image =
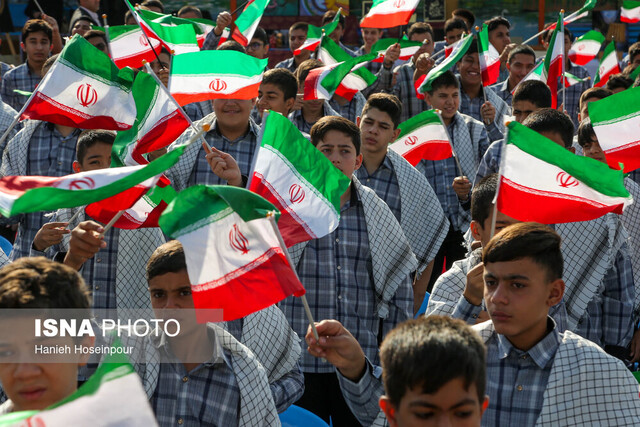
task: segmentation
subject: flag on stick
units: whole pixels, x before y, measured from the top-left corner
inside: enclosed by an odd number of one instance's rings
[[[277,215],[276,207],[258,195],[247,190],[230,186],[215,186],[195,185],[181,191],[169,205],[160,218],[160,226],[165,233],[181,242],[184,248],[188,273],[191,283],[195,309],[222,309],[224,321],[238,319],[276,303],[291,295],[302,296],[305,290],[290,266],[268,217],[269,213]]]
[[[401,50],[398,60],[407,61],[419,50],[423,43],[414,41],[402,40],[399,41],[395,38],[384,38],[386,39],[381,39],[373,45],[371,52],[375,53],[379,56],[370,62],[382,63],[384,61],[384,57],[388,48],[394,44],[399,43]]]
[[[414,167],[422,160],[442,160],[451,157],[453,155],[448,133],[436,111],[432,110],[427,110],[398,125],[401,131],[396,141],[389,146],[389,148],[404,157]]]
[[[569,24],[579,19],[583,18],[587,16],[589,11],[593,10],[597,4],[597,0],[586,0],[583,6],[577,11],[568,15],[564,18],[563,23],[565,25]],[[557,28],[558,23],[553,23],[546,29],[552,30]]]
[[[605,85],[610,77],[621,72],[618,61],[617,54],[615,48],[615,44],[612,40],[606,47],[598,69],[598,74],[594,81],[594,87],[601,87]]]
[[[334,91],[338,95],[343,97],[350,101],[357,92],[363,90],[375,82],[377,78],[374,74],[364,67],[355,67],[358,65],[376,58],[376,53],[371,53],[354,59],[329,37],[323,37],[318,52],[318,58],[325,64],[330,66],[340,63],[353,63],[353,70],[343,77]],[[331,87],[334,87],[332,82]]]
[[[503,159],[500,169],[500,180],[497,198],[497,210],[520,221],[532,221],[548,224],[593,220],[610,212],[621,214],[624,207],[632,203],[632,199],[624,185],[622,172],[614,170],[594,159],[576,155],[536,132],[514,121],[508,125],[508,134],[504,149]]]
[[[270,0],[250,0],[246,5],[241,14],[235,21],[235,28],[231,35],[234,40],[246,47],[249,43],[255,31]]]
[[[178,25],[155,22],[158,14],[144,9],[137,9],[136,12],[143,30],[151,37],[159,39],[167,50],[177,55],[189,52],[196,52],[200,50],[194,26],[192,23],[187,23]]]
[[[327,37],[335,30],[339,22],[339,18],[342,9],[340,9],[332,21],[321,27],[317,27],[310,24],[308,24],[307,37],[304,43],[298,48],[294,50],[293,54],[297,56],[304,50],[307,50],[313,52],[319,45],[323,36],[323,32]]]
[[[605,40],[605,36],[600,32],[592,29],[580,37],[573,43],[568,53],[569,59],[575,64],[583,66],[595,58],[600,50],[602,44]]]
[[[340,215],[340,198],[347,189],[350,183],[349,179],[336,168],[331,163],[322,153],[313,146],[287,118],[277,113],[269,112],[264,120],[264,130],[252,180],[249,189],[265,198],[276,206],[281,214],[278,225],[287,247],[305,241],[322,237],[330,233],[338,226]]]
[[[180,18],[172,15],[159,13],[148,10],[144,10],[144,18],[155,23],[161,24],[167,27],[173,27],[181,25],[191,25],[194,29],[199,47],[202,47],[207,34],[215,27],[215,22],[205,19],[192,19]]]
[[[620,169],[620,163],[624,164],[623,172],[627,173],[640,168],[640,128],[640,105],[638,101],[640,94],[640,88],[631,88],[598,101],[588,103],[589,116],[600,145],[605,154],[608,165],[614,169]]]
[[[152,62],[161,51],[162,45],[158,39],[145,37],[141,29],[138,25],[127,25],[123,26],[111,26],[106,33],[108,35],[111,55],[116,66],[121,69],[127,66],[136,69],[142,67],[144,61]]]
[[[559,14],[557,27],[554,30],[550,40],[546,56],[543,63],[542,74],[541,73],[542,81],[546,82],[551,91],[552,97],[552,108],[557,108],[558,102],[558,79],[563,75],[564,65],[564,34],[562,22],[562,14]]]
[[[370,10],[360,23],[360,28],[390,28],[408,24],[410,19],[419,3],[419,0],[374,0]]]
[[[22,113],[21,118],[39,120],[82,129],[98,129],[125,130],[132,127],[136,114],[135,105],[131,90],[133,82],[133,70],[129,68],[119,70],[108,57],[79,35],[75,35],[65,46],[58,58],[38,86],[33,96]]]
[[[621,13],[620,18],[621,22],[630,23],[635,23],[640,22],[640,1],[628,0],[624,0],[621,7]]]
[[[418,94],[422,95],[431,89],[431,85],[433,81],[445,72],[452,68],[464,55],[475,38],[471,36],[466,36],[456,43],[452,52],[447,58],[438,65],[430,70],[419,82],[416,82],[416,89]]]
[[[489,41],[488,30],[488,26],[483,23],[481,31],[477,34],[479,61],[482,77],[482,82],[485,87],[495,84],[498,79],[500,71],[500,54]]]

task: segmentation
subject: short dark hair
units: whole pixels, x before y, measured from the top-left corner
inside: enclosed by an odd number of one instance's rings
[[[590,98],[604,99],[613,94],[609,89],[602,87],[593,87],[584,91],[581,95],[579,101],[579,109],[585,101]]]
[[[310,136],[312,144],[316,146],[321,142],[329,131],[333,130],[341,132],[350,137],[356,150],[356,154],[360,154],[361,144],[361,137],[359,128],[352,121],[340,116],[325,116],[318,120],[312,127],[310,131]]]
[[[624,90],[628,89],[633,85],[633,81],[628,77],[622,74],[615,74],[610,76],[605,85],[605,88],[611,91],[622,88]]]
[[[333,21],[337,13],[337,11],[329,10],[324,13],[322,20],[322,25],[324,25],[328,23]],[[345,17],[340,12],[338,19],[339,23],[344,30],[345,28]]]
[[[265,72],[263,77],[262,84],[272,84],[279,88],[283,92],[285,100],[293,98],[296,98],[298,86],[297,80],[294,74],[286,68],[275,68]]]
[[[46,59],[42,67],[42,69],[43,77],[46,74],[57,59],[59,55],[60,54],[55,54]]]
[[[102,38],[106,45],[108,43],[107,38],[105,32],[99,30],[95,30],[93,29],[86,32],[83,37],[85,40],[89,40],[91,38],[98,37]]]
[[[395,130],[400,123],[402,110],[402,104],[398,98],[395,95],[383,93],[375,93],[370,96],[364,106],[361,114],[361,118],[367,113],[370,108],[375,108],[389,115],[393,123]]]
[[[116,132],[105,130],[84,130],[78,137],[76,145],[76,158],[78,162],[82,163],[86,156],[88,149],[99,143],[107,144],[112,146],[116,137]]]
[[[308,30],[308,25],[310,25],[306,22],[295,22],[289,29],[289,33],[296,30],[302,30],[305,32],[309,31]]]
[[[84,309],[88,311],[91,306],[91,298],[89,290],[84,281],[77,271],[63,264],[52,261],[44,257],[20,258],[0,269],[0,309]]]
[[[509,30],[511,25],[510,23],[507,19],[501,16],[496,16],[492,18],[484,22],[486,23],[488,32],[490,32],[494,30],[501,25],[505,25]]]
[[[246,50],[241,44],[234,40],[228,40],[223,43],[217,47],[217,50],[231,50],[240,52],[246,54]]]
[[[163,14],[164,12],[164,6],[162,2],[158,0],[146,0],[139,6],[148,7],[156,7],[160,9]]]
[[[269,39],[265,30],[261,27],[257,27],[254,33],[252,38],[256,38],[262,42],[265,46],[269,45]]]
[[[554,30],[555,29],[546,29],[542,36],[544,41],[546,42],[550,42],[551,36]],[[574,38],[572,33],[565,25],[564,30],[564,35],[568,36],[570,41],[573,41]]]
[[[472,27],[475,22],[475,16],[471,10],[463,8],[457,8],[459,9],[455,9],[450,16],[454,17],[458,16],[464,18],[469,22]]]
[[[189,5],[186,5],[179,9],[178,13],[177,11],[177,16],[180,17],[184,14],[191,12],[195,13],[198,17],[198,18],[202,18],[203,16],[201,11],[198,7]]]
[[[560,111],[550,108],[543,108],[533,112],[523,121],[523,125],[537,132],[554,132],[560,134],[566,148],[571,148],[573,141],[574,125],[570,117]]]
[[[586,117],[581,121],[579,125],[577,134],[578,144],[582,147],[590,143],[592,138],[596,136],[590,117]]]
[[[495,235],[483,249],[482,260],[484,264],[500,262],[505,262],[529,258],[539,266],[545,269],[547,274],[547,280],[551,281],[562,278],[563,272],[563,258],[561,250],[561,237],[547,225],[531,222],[526,222],[510,225]]]
[[[430,24],[422,22],[416,22],[410,26],[407,35],[409,41],[414,34],[422,34],[429,33],[433,40],[434,36],[434,32],[432,27]]]
[[[464,385],[467,390],[474,384],[480,405],[484,401],[486,384],[486,350],[481,338],[471,327],[460,320],[442,316],[429,316],[406,321],[398,325],[385,337],[380,349],[380,358],[383,371],[383,382],[386,394],[392,405],[398,407],[407,391],[419,387],[427,394],[433,394],[450,381],[459,378],[463,380]]]
[[[323,66],[323,64],[320,60],[316,59],[309,59],[302,62],[297,68],[295,74],[298,83],[298,87],[302,87],[310,71],[316,68],[319,68]]]
[[[498,174],[492,173],[482,178],[474,187],[471,198],[471,218],[482,226],[484,227],[484,223],[489,216],[494,204],[493,202],[498,185]]]
[[[520,101],[528,101],[534,104],[539,108],[549,108],[552,104],[552,95],[549,87],[541,81],[535,80],[526,80],[528,81],[523,81],[518,84],[513,94],[512,103]]]
[[[510,64],[514,56],[518,54],[524,54],[532,56],[535,64],[536,59],[536,55],[534,50],[529,46],[527,45],[519,44],[514,47],[509,53],[507,62]]]
[[[158,247],[152,254],[147,263],[146,272],[147,282],[155,277],[169,273],[177,273],[186,270],[186,258],[182,244],[177,240],[172,240]]]
[[[444,28],[445,34],[455,29],[460,29],[464,31],[465,32],[469,31],[466,24],[462,19],[456,18],[451,18],[446,21],[445,22]]]
[[[640,55],[640,41],[634,43],[629,47],[628,51],[629,59],[629,63],[632,63],[637,55]]]
[[[451,70],[447,70],[439,76],[432,81],[431,87],[428,91],[429,94],[431,94],[438,89],[444,87],[454,87],[459,88],[459,82],[456,76]]]
[[[22,32],[22,41],[24,42],[31,33],[43,32],[49,40],[50,44],[52,43],[53,33],[52,27],[49,24],[49,23],[41,19],[32,19],[27,21],[23,27]]]

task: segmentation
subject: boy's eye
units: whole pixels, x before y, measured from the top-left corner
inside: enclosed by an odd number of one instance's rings
[[[425,419],[423,420],[429,419],[434,417],[435,413],[433,411],[430,411],[426,412],[414,412],[414,416],[419,419]]]
[[[517,289],[521,289],[525,287],[525,284],[519,282],[516,282],[512,283],[512,286]]]
[[[190,296],[192,294],[191,290],[183,290],[180,292],[180,296]]]
[[[155,292],[151,292],[152,299],[153,298],[161,298],[165,296],[164,292],[158,291],[153,291]]]
[[[473,413],[472,411],[465,410],[463,411],[459,411],[455,413],[455,416],[459,418],[466,418],[470,417]]]
[[[485,279],[485,286],[490,287],[492,287],[496,285],[496,281],[494,280],[489,279]]]

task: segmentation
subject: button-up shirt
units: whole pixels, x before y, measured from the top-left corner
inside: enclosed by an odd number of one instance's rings
[[[402,112],[400,122],[403,122],[422,112],[430,109],[430,106],[423,100],[417,98],[413,77],[415,69],[413,62],[410,61],[394,70],[397,72],[397,78],[396,83],[392,90],[392,94],[396,95],[403,104]]]
[[[373,173],[369,174],[364,164],[354,173],[361,183],[375,191],[378,196],[385,201],[396,218],[400,223],[401,217],[401,204],[399,183],[392,163],[388,156],[385,156],[382,162],[379,166]]]
[[[478,184],[482,178],[493,173],[498,173],[502,155],[502,148],[504,143],[503,139],[492,142],[480,161],[474,182],[473,181],[474,186]]]
[[[329,105],[341,116],[355,123],[357,117],[361,116],[363,108],[366,102],[366,98],[364,96],[361,92],[357,92],[352,99],[343,105],[341,105],[333,99],[329,100]]]
[[[482,418],[482,426],[534,426],[542,408],[544,392],[547,386],[554,359],[561,341],[561,336],[558,332],[553,321],[549,317],[548,321],[550,332],[532,348],[527,351],[516,349],[504,335],[494,334],[487,342],[487,385],[486,392],[489,397],[489,405]]]
[[[293,73],[295,73],[297,66],[295,62],[294,57],[292,57],[282,61],[277,64],[276,64],[274,68],[283,68],[287,69]]]
[[[512,105],[512,94],[508,87],[508,78],[501,82],[497,83],[493,85],[488,88],[485,88],[485,90],[489,89],[494,91],[510,108]]]
[[[303,133],[309,134],[311,129],[315,122],[311,123],[307,122],[304,117],[301,109],[292,112],[288,117],[293,124]],[[323,117],[328,116],[336,116],[341,115],[333,109],[329,103],[325,100],[323,107]]]
[[[17,111],[20,111],[23,106],[29,98],[28,96],[19,94],[13,91],[16,89],[29,92],[33,92],[42,79],[40,76],[32,72],[27,63],[25,63],[7,71],[2,78],[1,96],[3,101]]]
[[[459,112],[466,115],[470,116],[483,123],[487,132],[490,141],[498,140],[503,138],[503,134],[497,126],[495,121],[502,120],[502,116],[498,116],[498,112],[496,110],[496,118],[489,124],[485,123],[481,115],[481,107],[484,103],[484,97],[478,96],[471,99],[461,87],[460,94],[460,103]],[[487,88],[486,88],[483,90],[492,90]],[[493,106],[497,109],[498,106]]]
[[[159,424],[163,426],[175,425],[192,426],[209,425],[237,427],[240,401],[240,392],[233,370],[231,355],[228,350],[224,349],[221,345],[215,331],[209,327],[207,331],[210,340],[213,345],[213,353],[211,358],[188,372],[180,361],[174,356],[169,343],[164,335],[158,338],[152,338],[152,342],[161,356],[174,363],[161,363],[156,389],[150,401]]]

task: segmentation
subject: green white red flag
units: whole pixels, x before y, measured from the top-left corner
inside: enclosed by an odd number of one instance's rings
[[[195,29],[193,23],[188,23],[177,25],[173,23],[169,23],[155,22],[154,20],[158,18],[156,13],[139,8],[136,12],[142,28],[149,36],[159,39],[167,50],[177,55],[190,52],[196,52],[200,50]]]
[[[42,411],[25,411],[15,412],[0,416],[0,427],[17,426],[42,426],[55,427],[73,425],[85,425],[88,420],[100,420],[100,425],[108,426],[125,425],[141,425],[153,427],[158,425],[139,376],[124,355],[112,350],[98,367],[95,373],[71,395]]]
[[[252,180],[250,184],[250,190],[260,195],[275,205],[281,213],[278,225],[287,247],[305,241],[322,237],[332,232],[339,225],[340,211],[340,198],[348,188],[350,180],[336,168],[330,162],[323,154],[312,145],[286,117],[270,111],[263,122],[264,130]]]
[[[576,39],[568,53],[569,59],[575,64],[583,66],[595,58],[599,52],[602,44],[605,40],[605,36],[600,32],[595,30],[590,30],[582,36]]]
[[[367,81],[358,76],[352,77],[351,75],[361,71],[369,71],[363,68],[355,68],[360,64],[367,62],[374,58],[376,54],[370,54],[353,58],[351,57],[347,60],[311,70],[305,80],[304,93],[303,100],[327,99],[331,99],[334,93],[351,100],[357,91],[362,89],[368,86]]]
[[[577,11],[568,15],[564,18],[563,23],[565,25],[569,24],[579,19],[583,18],[587,16],[589,11],[593,10],[597,4],[597,0],[586,0],[583,6]],[[555,29],[558,24],[554,23],[547,27],[550,30]]]
[[[590,76],[584,77],[586,78],[581,78],[574,75],[565,71],[564,75],[565,77],[565,87],[569,87],[574,85],[577,84],[585,82],[589,80],[590,80]]]
[[[145,166],[138,166],[102,169],[74,174],[61,177],[39,176],[7,176],[0,179],[0,214],[9,217],[22,213],[49,211],[86,205],[107,199],[111,209],[115,211],[128,209],[157,182],[161,174],[177,162],[184,149],[179,147]]]
[[[375,59],[377,55],[372,53],[358,57],[354,64],[354,69],[343,78],[335,90],[335,94],[343,97],[350,101],[357,92],[363,90],[375,82],[376,76],[363,66],[357,67],[358,64],[366,65],[364,63],[370,60]],[[318,52],[318,59],[326,65],[330,66],[340,63],[352,63],[354,58],[343,50],[340,46],[327,36],[322,38]]]
[[[205,50],[207,51],[194,52],[175,56],[170,70],[169,87],[170,93],[181,105],[214,99],[251,99],[258,96],[258,91],[268,59],[258,59],[240,52],[229,50]]]
[[[160,41],[154,38],[145,37],[139,25],[110,26],[106,32],[109,40],[110,52],[113,60],[118,68],[123,68],[128,66],[135,69],[142,67],[144,61],[151,63],[162,48]]]
[[[307,37],[304,43],[298,48],[294,50],[293,55],[299,55],[303,50],[307,50],[313,52],[320,44],[323,34],[329,36],[336,28],[339,23],[339,18],[342,8],[336,14],[336,15],[332,21],[321,27],[317,27],[310,24],[308,24]]]
[[[418,5],[419,0],[374,0],[370,10],[360,23],[360,28],[390,28],[408,24],[410,19]]]
[[[136,115],[135,105],[131,90],[133,82],[133,70],[129,68],[119,70],[108,57],[79,35],[75,35],[65,46],[55,62],[36,89],[35,93],[21,115],[22,119],[34,119],[82,129],[98,129],[125,130],[131,128],[134,123]]]
[[[224,322],[244,317],[280,301],[291,295],[302,296],[306,291],[293,271],[279,242],[279,237],[268,215],[278,215],[275,206],[256,194],[244,189],[230,186],[215,186],[195,185],[182,190],[169,205],[160,218],[160,226],[167,235],[180,241],[184,249],[195,309],[221,309]]]
[[[477,34],[479,61],[482,77],[482,83],[485,87],[495,84],[498,79],[500,71],[500,54],[489,41],[488,30],[488,26],[483,23],[481,31]]]
[[[418,95],[424,98],[424,94],[431,89],[431,85],[433,81],[445,72],[452,68],[464,55],[469,48],[474,39],[473,37],[467,35],[455,44],[452,53],[438,65],[430,70],[427,74],[423,76],[415,82],[416,91]]]
[[[564,28],[562,18],[562,13],[560,13],[558,19],[558,23],[552,34],[546,56],[544,60],[541,77],[544,82],[549,86],[552,96],[552,108],[557,108],[558,90],[558,79],[563,75],[565,54],[564,49]]]
[[[601,87],[605,85],[610,77],[615,74],[621,73],[614,42],[610,42],[605,49],[598,69],[598,73],[594,81],[594,87]]]
[[[212,21],[204,19],[189,19],[181,18],[171,15],[158,13],[148,10],[143,11],[145,19],[169,27],[173,27],[181,25],[191,25],[195,31],[197,42],[199,47],[202,47],[207,34],[215,27],[215,23]]]
[[[396,141],[389,146],[389,149],[394,151],[401,155],[414,167],[422,160],[441,160],[452,157],[453,153],[448,133],[439,116],[434,110],[427,110],[398,125],[401,131]]]
[[[371,52],[375,53],[379,56],[371,62],[383,63],[387,49],[391,46],[399,42],[401,48],[399,60],[408,61],[418,51],[422,44],[421,42],[417,42],[405,40],[399,40],[395,38],[384,38],[386,39],[381,39],[373,45]]]
[[[627,173],[640,168],[640,126],[640,105],[638,101],[640,94],[640,88],[631,88],[595,102],[590,102],[588,106],[589,116],[600,145],[605,155],[608,165],[614,169],[620,169],[620,163],[624,164],[624,172]]]
[[[621,7],[621,13],[620,18],[621,22],[630,23],[635,23],[640,22],[640,1],[628,0],[624,0]]]
[[[235,27],[231,35],[232,38],[243,46],[247,46],[253,36],[257,27],[270,0],[249,0],[239,17],[235,21]]]
[[[632,198],[624,186],[622,171],[616,171],[596,160],[587,157],[575,155],[561,146],[517,122],[508,123],[508,135],[504,147],[497,198],[497,210],[520,221],[532,221],[547,224],[584,221],[595,219],[611,212],[621,214],[624,208],[632,203]]]

